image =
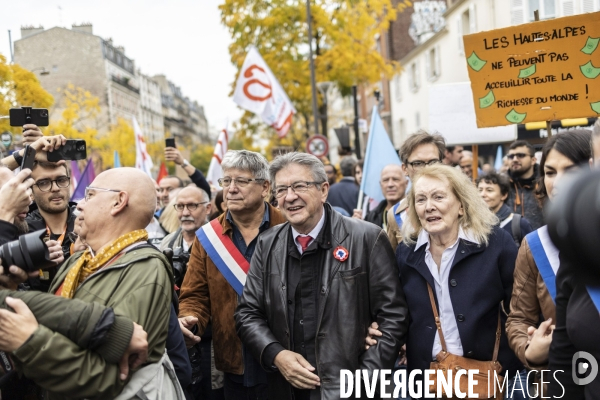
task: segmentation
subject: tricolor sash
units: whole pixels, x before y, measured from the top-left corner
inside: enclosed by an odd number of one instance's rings
[[[207,253],[211,260],[236,292],[241,296],[246,280],[246,278],[250,265],[245,258],[237,248],[229,236],[223,233],[222,227],[217,218],[196,231],[196,235]]]
[[[591,298],[593,303],[600,314],[600,287],[598,286],[594,286],[586,285],[586,288],[590,297]]]
[[[401,213],[397,213],[397,210],[400,205],[400,202],[393,206],[393,211],[398,227],[400,231],[403,223],[401,216]]]
[[[530,233],[525,237],[529,246],[536,265],[553,301],[555,302],[556,292],[556,273],[558,270],[560,264],[559,257],[559,251],[552,242],[549,236],[547,226],[543,226],[537,230]]]

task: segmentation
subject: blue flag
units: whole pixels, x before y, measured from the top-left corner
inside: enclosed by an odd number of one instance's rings
[[[503,154],[502,147],[500,144],[497,149],[497,152],[494,165],[494,170],[495,168],[496,172],[499,172],[503,165]]]
[[[391,164],[401,165],[401,162],[395,149],[387,133],[375,106],[373,110],[367,146],[364,160],[363,173],[360,190],[371,198],[382,202],[384,199],[380,184],[380,179],[381,173],[384,167]]]
[[[118,151],[116,149],[114,152],[114,158],[113,167],[116,168],[120,168],[121,166],[119,155]]]

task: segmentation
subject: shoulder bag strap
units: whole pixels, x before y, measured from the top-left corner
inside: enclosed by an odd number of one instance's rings
[[[497,326],[496,335],[495,345],[494,349],[492,362],[496,362],[497,360],[499,349],[501,334],[501,316],[500,311],[499,309],[498,316],[498,322]]]
[[[521,222],[521,215],[515,213],[511,222],[511,230],[514,241],[517,243],[517,246],[520,246],[523,238],[520,222]]]
[[[427,283],[428,291],[431,304],[433,313],[434,314],[436,326],[439,334],[440,344],[441,342],[442,349],[446,354],[447,352],[446,344],[442,331],[441,322],[439,317],[435,303],[433,292],[431,287],[429,283]]]

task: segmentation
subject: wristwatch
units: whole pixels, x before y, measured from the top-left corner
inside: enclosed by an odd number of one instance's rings
[[[190,165],[190,164],[185,158],[182,163],[182,167],[184,168]]]
[[[12,153],[13,157],[15,160],[18,166],[21,166],[21,164],[23,160],[23,156],[20,155],[19,152],[20,151],[16,151]]]

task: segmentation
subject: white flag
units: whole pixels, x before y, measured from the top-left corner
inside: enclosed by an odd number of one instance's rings
[[[222,160],[224,156],[228,149],[228,133],[226,128],[220,132],[213,154],[209,167],[206,178],[210,185],[217,187],[218,183],[218,179],[223,178],[223,171],[221,165]]]
[[[153,167],[153,163],[147,151],[145,142],[143,134],[139,125],[135,117],[133,117],[133,125],[135,138],[136,150],[136,163],[135,167],[145,172],[151,177],[151,170]]]
[[[251,47],[246,57],[237,81],[233,99],[240,107],[261,116],[262,120],[274,128],[280,137],[284,137],[290,128],[293,116],[296,112],[291,102],[275,77],[255,47]]]

